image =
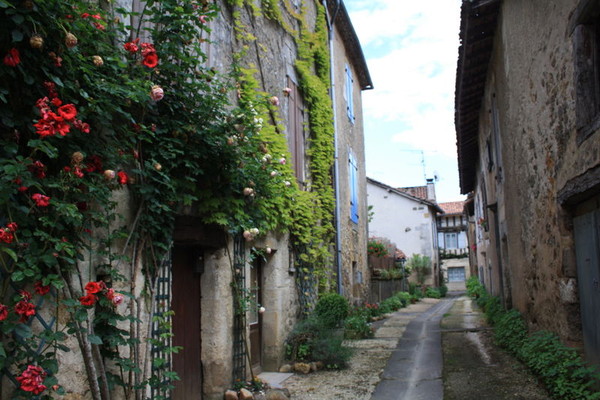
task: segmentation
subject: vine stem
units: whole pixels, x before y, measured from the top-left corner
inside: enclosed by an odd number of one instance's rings
[[[84,366],[88,377],[88,381],[93,400],[108,400],[108,397],[103,397],[100,388],[97,377],[97,371],[95,367],[94,360],[92,355],[91,346],[87,336],[87,331],[84,335],[84,329],[80,323],[75,320],[73,320],[76,327],[75,333],[84,361]],[[66,284],[66,293],[68,294],[68,298],[74,299],[74,290],[70,280],[63,276],[63,279]]]
[[[237,304],[241,308],[242,301],[242,297],[241,290],[235,281],[235,271],[234,262],[233,258],[229,249],[229,245],[227,243],[225,247],[229,259],[230,267],[232,274],[232,286],[234,294],[234,308]],[[256,377],[252,369],[252,362],[250,356],[250,348],[248,344],[248,341],[246,329],[246,310],[242,309],[240,314],[243,320],[244,324],[244,329],[243,342],[245,349],[246,360],[249,368],[252,381],[256,381]],[[244,263],[244,268],[246,267]],[[235,308],[234,311],[235,314]]]

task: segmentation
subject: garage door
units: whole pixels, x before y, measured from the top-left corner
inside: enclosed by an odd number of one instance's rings
[[[465,281],[465,271],[464,267],[455,267],[451,268],[448,268],[448,281],[451,282],[461,282]]]

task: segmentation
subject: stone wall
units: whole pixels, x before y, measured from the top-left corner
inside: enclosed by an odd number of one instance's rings
[[[491,250],[494,254],[498,247],[507,283],[505,289],[516,307],[525,314],[532,328],[553,330],[569,341],[579,342],[581,335],[578,320],[578,306],[572,293],[563,294],[571,279],[576,278],[571,218],[566,210],[557,203],[557,195],[569,180],[582,174],[599,163],[600,136],[592,136],[581,146],[576,142],[575,117],[574,61],[572,35],[568,27],[570,16],[579,2],[574,0],[555,1],[550,8],[546,1],[503,1],[496,34],[483,107],[480,116],[480,145],[485,142],[485,132],[491,125],[492,101],[497,102],[500,130],[503,174],[502,193],[495,192],[496,184],[488,184],[488,205],[497,200],[499,224],[490,228],[499,232],[499,245],[492,243]]]
[[[340,212],[341,257],[342,261],[342,293],[353,303],[360,303],[368,300],[370,275],[367,259],[367,202],[364,136],[364,128],[361,97],[361,88],[352,61],[347,54],[346,47],[337,28],[334,34],[333,52],[334,66],[333,76],[336,101],[335,106],[336,129],[337,135],[339,204]],[[350,193],[349,156],[351,151],[356,158],[358,169],[358,223],[353,222],[350,217]],[[351,122],[346,111],[347,106],[344,93],[345,89],[346,65],[352,69],[354,78],[353,97],[355,120]]]

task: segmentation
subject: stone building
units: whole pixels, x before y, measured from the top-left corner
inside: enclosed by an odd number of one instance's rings
[[[479,278],[491,293],[499,296],[506,307],[514,307],[523,313],[532,330],[546,329],[557,333],[568,343],[584,346],[587,359],[598,364],[600,360],[600,325],[597,315],[600,298],[599,290],[598,194],[600,190],[600,165],[598,125],[600,97],[598,90],[598,40],[597,31],[600,2],[588,0],[534,1],[463,1],[456,87],[456,123],[461,193],[472,193],[473,204],[468,206],[475,225],[474,234]]]
[[[185,347],[182,355],[174,355],[175,367],[183,379],[175,385],[174,397],[183,399],[201,393],[207,399],[220,399],[225,389],[232,387],[232,377],[240,379],[247,374],[247,350],[253,372],[277,371],[283,362],[285,340],[307,301],[314,303],[318,294],[316,287],[297,286],[302,279],[288,235],[275,232],[260,240],[245,242],[226,237],[227,247],[211,245],[216,233],[193,223],[193,219],[181,218],[186,227],[176,232],[173,256],[173,305],[180,308],[174,317],[174,343]],[[322,5],[318,2],[306,2],[304,8],[295,2],[291,11],[280,2],[283,20],[292,26],[298,23],[289,13],[302,11],[314,30],[317,18],[327,18],[329,33],[328,51],[330,57],[334,131],[335,165],[330,180],[335,193],[335,243],[330,244],[332,249],[331,288],[345,295],[351,302],[359,303],[367,300],[369,280],[366,257],[367,234],[366,223],[367,219],[361,91],[373,88],[361,48],[343,3],[328,0],[325,16],[317,11]],[[295,66],[299,52],[297,40],[279,24],[267,18],[257,18],[247,10],[242,10],[238,16],[251,31],[260,47],[251,47],[242,60],[247,65],[256,65],[262,91],[279,96],[282,121],[298,186],[307,191],[313,190],[313,171],[311,167],[314,136],[310,129],[307,93],[302,92],[299,73]],[[207,49],[210,64],[216,68],[225,68],[232,60],[231,46],[236,47],[234,35],[234,18],[229,6],[223,1],[219,18],[212,23],[211,43]],[[243,324],[236,323],[230,292],[232,256],[234,265],[245,270],[245,287],[251,291],[256,304],[265,308],[262,314],[251,308],[247,315],[246,350],[239,343],[244,340]],[[201,274],[190,275],[189,264],[197,261],[198,256],[204,263]],[[270,250],[265,257],[253,257],[250,249]],[[199,315],[199,323],[190,325],[190,315]],[[298,299],[310,290],[310,300]],[[177,290],[179,285],[186,285],[189,290]],[[195,304],[190,301],[192,294],[198,297]],[[188,365],[198,365],[201,370],[190,369]],[[177,271],[189,271],[178,278]],[[197,330],[196,334],[189,334],[192,326]],[[282,89],[289,90],[289,95],[282,95]]]
[[[201,204],[179,206],[169,255],[154,266],[145,265],[126,242],[120,252],[133,255],[128,262],[116,262],[125,280],[114,283],[114,290],[132,293],[121,307],[121,312],[137,319],[118,326],[141,341],[130,346],[123,345],[124,353],[131,351],[132,370],[127,377],[130,388],[154,375],[159,379],[159,389],[135,393],[145,398],[202,399],[222,399],[225,390],[261,371],[277,371],[283,362],[286,337],[304,311],[313,306],[321,290],[336,290],[356,304],[367,300],[369,285],[367,262],[367,212],[364,145],[361,92],[373,87],[360,45],[342,1],[277,1],[263,2],[218,0],[214,2],[199,2],[193,6],[218,5],[218,15],[209,22],[210,36],[202,39],[207,66],[224,73],[234,64],[242,65],[256,80],[260,92],[270,96],[271,105],[277,109],[264,124],[270,124],[287,139],[288,152],[274,155],[283,164],[291,164],[296,182],[285,181],[285,186],[296,185],[304,192],[331,191],[331,204],[318,204],[333,211],[317,224],[332,227],[331,242],[322,245],[330,254],[327,270],[328,285],[319,288],[317,278],[304,276],[305,268],[288,232],[276,231],[243,237],[215,224],[205,224],[197,214]],[[57,355],[62,388],[69,398],[92,398],[89,371],[83,371],[81,355],[74,351]],[[126,188],[115,194],[123,224],[134,226],[139,216],[129,206],[133,201]],[[328,135],[317,136],[312,119],[320,107],[327,107],[333,118],[326,122]],[[160,318],[171,319],[173,339],[165,347],[182,346],[184,350],[172,355],[159,343],[169,336],[163,329]],[[323,47],[304,71],[299,67],[302,51]],[[313,82],[323,77],[321,99],[303,86],[302,81]],[[131,11],[143,11],[143,1],[119,0],[117,5]],[[171,394],[166,387],[171,362],[180,378]],[[0,387],[9,394],[17,386],[2,369]],[[80,266],[90,281],[103,280],[92,269],[90,259],[89,268]],[[332,161],[315,166],[318,151],[330,152],[323,159]],[[143,275],[154,267],[160,272],[152,282]],[[243,291],[247,304],[238,304],[235,290]],[[122,398],[123,390],[116,389],[105,398]],[[241,95],[233,90],[232,107]],[[100,356],[91,362],[104,366]],[[78,344],[74,340],[67,344],[75,350]],[[48,307],[48,320],[56,321]],[[131,25],[138,23],[134,14]]]
[[[337,234],[336,247],[336,270],[338,290],[354,303],[364,302],[369,292],[369,278],[367,258],[367,196],[365,162],[364,127],[361,92],[374,88],[358,40],[343,2],[327,1],[330,21],[330,51],[332,63],[332,76],[336,155],[335,168],[337,172],[334,177],[336,192],[336,230]]]
[[[464,212],[464,201],[442,203],[437,204],[445,212],[437,217],[437,226],[440,261],[442,277],[447,284],[449,290],[465,290],[465,281],[470,277],[469,258],[469,252],[467,236],[467,218]]]
[[[373,213],[369,226],[369,235],[388,239],[404,252],[408,258],[416,254],[429,257],[432,262],[432,274],[427,278],[426,285],[438,285],[437,278],[439,271],[438,239],[436,215],[444,211],[435,203],[435,198],[432,181],[429,185],[430,200],[427,199],[428,185],[416,188],[394,188],[370,178],[367,178],[368,201]]]

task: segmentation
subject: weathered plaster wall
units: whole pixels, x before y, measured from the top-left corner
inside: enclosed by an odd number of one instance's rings
[[[262,366],[264,371],[278,371],[284,360],[284,342],[297,320],[298,300],[294,273],[290,271],[290,254],[288,244],[289,237],[285,234],[275,235],[270,234],[255,244],[256,248],[265,249],[270,248],[272,253],[266,256],[266,262],[263,269],[263,279],[262,306],[266,307],[263,316],[263,361]]]
[[[419,202],[388,190],[372,183],[367,183],[368,197],[368,204],[373,207],[373,216],[369,226],[369,236],[389,238],[393,243],[409,257],[418,254],[430,257],[434,263],[437,258],[437,252],[434,241],[434,216],[428,206]],[[426,284],[434,284],[433,275],[427,279]],[[414,280],[414,273],[410,278]]]
[[[568,180],[581,174],[599,162],[598,148],[600,141],[598,136],[592,137],[580,146],[576,145],[574,86],[573,82],[574,68],[572,39],[567,28],[570,16],[578,2],[574,0],[566,0],[549,4],[544,1],[505,1],[502,6],[490,71],[495,80],[488,80],[487,95],[495,91],[498,103],[504,162],[504,209],[507,249],[511,252],[508,267],[513,304],[526,315],[533,328],[550,329],[559,333],[565,340],[580,341],[578,309],[572,295],[560,290],[574,276],[573,238],[568,215],[557,203],[556,195]],[[482,114],[489,111],[482,108]]]
[[[201,277],[202,305],[201,325],[202,345],[201,351],[203,374],[203,389],[205,396],[209,399],[222,398],[224,392],[231,383],[232,372],[233,310],[232,289],[230,285],[232,278],[232,271],[230,265],[230,261],[233,254],[233,244],[229,239],[228,250],[222,249],[205,254],[205,270]]]
[[[370,274],[368,270],[367,255],[367,202],[365,162],[364,131],[361,90],[354,67],[346,52],[345,47],[337,28],[334,35],[333,51],[334,67],[334,81],[336,129],[338,137],[337,152],[338,150],[340,215],[343,294],[353,302],[363,302],[368,300]],[[350,180],[348,159],[350,150],[354,155],[358,165],[358,223],[354,223],[350,217]],[[352,69],[354,78],[353,93],[353,100],[355,121],[351,122],[346,111],[347,103],[345,92],[346,64]]]

